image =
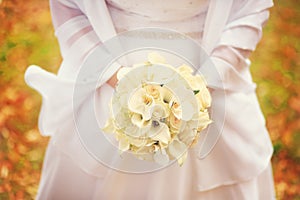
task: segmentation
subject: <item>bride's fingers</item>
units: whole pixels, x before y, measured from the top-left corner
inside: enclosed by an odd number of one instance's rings
[[[111,87],[115,88],[116,85],[118,81],[117,76],[118,71],[122,68],[121,66],[119,70],[118,68],[118,70],[106,83],[110,85]]]

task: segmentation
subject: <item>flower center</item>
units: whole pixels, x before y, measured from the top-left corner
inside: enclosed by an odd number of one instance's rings
[[[152,100],[151,97],[147,96],[149,95],[144,95],[143,98],[143,102],[146,104],[144,105],[148,105],[151,104]]]
[[[158,127],[160,125],[158,121],[154,120],[152,122],[152,126],[154,127]]]

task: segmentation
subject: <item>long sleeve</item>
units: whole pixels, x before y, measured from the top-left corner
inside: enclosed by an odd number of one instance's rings
[[[255,85],[252,81],[248,68],[250,64],[248,57],[253,50],[255,50],[257,44],[260,40],[262,36],[262,29],[269,16],[269,9],[273,4],[272,0],[264,0],[260,1],[250,0],[246,1],[234,0],[227,23],[226,23],[222,32],[215,45],[210,53],[210,57],[214,65],[217,69],[221,77],[221,80],[215,78],[212,80],[207,80],[212,87],[222,87],[226,90],[231,91],[249,92],[254,91]]]
[[[55,34],[58,39],[63,58],[63,62],[58,72],[58,76],[69,79],[74,79],[79,71],[81,66],[85,60],[85,59],[97,46],[102,45],[102,42],[115,35],[115,31],[113,27],[106,26],[105,22],[110,20],[109,15],[105,9],[105,6],[101,5],[102,1],[96,1],[99,3],[94,3],[90,1],[60,0],[50,0],[50,5],[53,23],[55,30]],[[109,79],[119,68],[121,64],[114,62],[106,74],[105,81]],[[99,70],[101,68],[104,66],[99,66]],[[101,22],[102,19],[102,26],[100,26]]]
[[[199,162],[198,178],[199,182],[198,189],[201,191],[209,190],[224,185],[228,185],[249,180],[259,175],[268,166],[273,150],[265,124],[264,118],[261,112],[255,92],[256,87],[252,80],[249,69],[250,63],[248,59],[249,53],[254,50],[262,35],[262,28],[268,18],[269,14],[268,8],[272,5],[272,1],[268,0],[259,1],[253,0],[244,1],[238,0],[234,0],[229,19],[210,54],[210,58],[220,77],[218,80],[213,71],[208,68],[203,69],[204,74],[216,78],[208,80],[209,86],[216,89],[212,94],[213,101],[211,110],[217,113],[213,119],[216,127],[221,131],[221,135],[217,143],[211,153],[203,160]],[[224,111],[224,116],[220,115],[221,111]],[[208,137],[213,134],[209,133]],[[211,171],[215,173],[207,173]]]
[[[42,135],[47,136],[51,136],[51,143],[67,155],[85,171],[98,176],[103,176],[105,168],[98,163],[86,150],[82,142],[78,132],[78,128],[83,126],[86,128],[83,133],[87,135],[97,133],[101,128],[97,126],[88,126],[92,123],[100,126],[105,123],[106,115],[109,111],[107,106],[113,91],[111,87],[105,83],[110,77],[120,66],[117,62],[109,66],[111,70],[107,70],[105,66],[100,65],[98,59],[93,60],[93,62],[87,64],[86,58],[93,54],[95,56],[109,57],[110,53],[104,49],[101,36],[104,36],[96,33],[96,29],[100,32],[99,27],[94,27],[88,17],[92,17],[97,19],[98,16],[90,16],[85,13],[89,6],[84,2],[92,4],[93,1],[55,0],[50,0],[51,12],[56,35],[58,39],[63,60],[57,75],[48,72],[38,66],[33,65],[28,67],[25,74],[25,80],[27,84],[39,92],[42,97],[42,103],[39,117],[38,126]],[[95,112],[99,121],[96,122],[86,116],[90,108],[94,108],[94,104],[97,108],[97,112]],[[105,34],[107,39],[114,35],[114,30],[105,30],[106,26],[100,26]],[[88,74],[84,74],[83,78],[79,78],[83,67],[89,67]],[[104,75],[100,81],[99,78],[103,71]],[[102,13],[103,18],[109,17]],[[98,10],[103,11],[98,6]]]
[[[84,9],[88,9],[89,1],[59,0],[50,0],[50,5],[55,33],[58,39],[63,60],[60,67],[57,75],[52,74],[37,66],[30,66],[25,73],[25,79],[28,85],[34,88],[42,94],[43,100],[39,121],[39,127],[43,135],[52,135],[59,130],[59,124],[67,119],[71,120],[74,111],[73,104],[73,91],[77,84],[91,84],[96,83],[99,88],[119,69],[120,65],[116,62],[108,67],[99,65],[91,67],[85,65],[86,58],[102,46],[100,35],[96,33],[96,29],[100,31],[98,27],[94,27]],[[86,82],[78,79],[78,74],[83,71],[83,67],[90,67],[86,78]],[[111,37],[115,34],[113,29],[105,30],[103,25],[103,32]],[[104,50],[98,55],[104,57],[109,57],[110,53]],[[104,74],[98,84],[100,74]],[[96,18],[99,16],[91,16],[90,17]],[[103,19],[107,16],[102,15]],[[92,92],[92,88],[89,90]]]
[[[261,1],[249,0],[244,3],[235,4],[234,2],[229,20],[225,27],[218,44],[217,47],[222,46],[228,46],[240,49],[253,51],[261,38],[262,34],[262,27],[266,22],[269,16],[269,9],[273,4],[271,0],[263,0]]]
[[[63,58],[65,58],[70,54],[75,53],[79,54],[78,50],[86,52],[101,42],[95,33],[89,21],[83,12],[79,8],[77,4],[73,1],[50,0],[50,7],[52,16],[52,20],[54,27],[56,36],[59,42],[60,47]],[[82,47],[79,49],[75,49],[79,45]],[[83,46],[81,45],[85,43],[89,43]]]

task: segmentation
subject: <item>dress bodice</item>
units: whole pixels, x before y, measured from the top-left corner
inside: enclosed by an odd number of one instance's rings
[[[165,1],[157,0],[150,1],[132,0],[107,0],[107,4],[115,27],[117,32],[135,29],[141,27],[158,27],[170,29],[175,30],[188,35],[199,42],[201,38],[204,26],[205,17],[208,9],[209,1],[207,0],[175,0],[173,1],[169,0]]]
[[[164,1],[158,0],[147,1],[135,0],[107,0],[107,3],[111,6],[136,16],[141,16],[147,18],[152,21],[176,21],[182,20],[193,17],[202,13],[206,11],[208,6],[209,0],[168,0]]]

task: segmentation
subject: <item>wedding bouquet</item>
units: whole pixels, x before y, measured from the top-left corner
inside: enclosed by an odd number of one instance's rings
[[[208,126],[211,122],[208,111],[211,103],[211,97],[204,78],[199,75],[193,75],[193,69],[185,64],[176,68],[166,63],[164,58],[156,53],[149,53],[147,62],[135,65],[130,68],[126,67],[120,69],[117,75],[118,81],[115,91],[109,106],[111,111],[110,117],[102,131],[113,134],[118,142],[120,152],[128,151],[131,152],[140,159],[153,161],[162,165],[168,164],[170,160],[176,159],[180,166],[183,164],[187,156],[189,148],[197,143],[200,132]]]

